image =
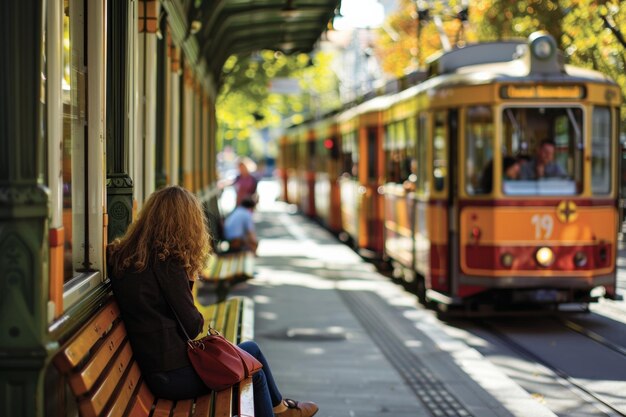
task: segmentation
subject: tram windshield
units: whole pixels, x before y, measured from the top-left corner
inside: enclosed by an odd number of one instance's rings
[[[503,133],[502,186],[504,194],[513,195],[573,195],[581,192],[583,184],[583,114],[582,109],[577,107],[510,107],[503,110]]]

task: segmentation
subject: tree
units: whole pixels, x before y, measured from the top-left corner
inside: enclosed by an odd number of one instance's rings
[[[225,64],[223,71],[223,82],[217,99],[218,139],[218,150],[228,143],[244,154],[251,148],[246,142],[252,138],[255,130],[260,130],[269,126],[278,126],[285,120],[292,119],[296,122],[308,117],[314,111],[324,112],[339,106],[338,83],[335,75],[330,68],[331,55],[319,51],[313,58],[306,54],[289,56],[271,51],[263,51],[245,57],[231,56]],[[301,86],[301,93],[290,95],[271,93],[268,88],[270,81],[277,77],[296,78]]]
[[[437,15],[442,17],[443,28],[448,38],[457,43],[475,39],[472,33],[464,33],[464,28],[459,18],[461,4],[460,0],[451,0],[445,6],[440,2],[427,2],[431,7],[426,15],[419,19],[415,0],[400,0],[398,10],[389,16],[380,31],[375,50],[384,71],[391,76],[398,77],[424,66],[427,58],[442,50],[442,44],[441,37],[432,17]]]
[[[469,3],[469,31],[464,31],[462,42],[487,41],[516,38],[525,38],[537,30],[545,30],[552,34],[563,51],[567,63],[597,70],[613,78],[626,91],[626,50],[622,44],[616,41],[616,35],[607,28],[602,16],[606,16],[608,21],[615,23],[615,29],[626,33],[626,2],[614,0],[474,0]],[[382,61],[382,67],[390,76],[398,76],[416,68],[417,56],[427,56],[441,49],[441,45],[437,40],[436,29],[430,22],[422,22],[419,46],[417,42],[417,22],[416,3],[412,0],[401,0],[397,12],[389,16],[383,30],[380,31],[380,41],[377,45],[377,54]],[[443,16],[443,26],[452,43],[456,44],[462,29],[457,14],[461,6],[460,1],[429,1],[431,17],[436,14]]]

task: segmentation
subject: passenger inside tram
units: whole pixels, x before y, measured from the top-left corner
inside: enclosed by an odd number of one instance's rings
[[[131,224],[123,237],[117,239],[109,245],[107,259],[113,293],[123,316],[129,339],[141,370],[152,393],[161,398],[172,400],[190,399],[207,394],[210,390],[196,372],[187,355],[187,338],[176,328],[178,320],[193,339],[202,331],[204,319],[194,302],[191,288],[199,272],[205,266],[211,250],[209,234],[206,227],[206,219],[200,202],[194,194],[179,186],[167,186],[153,193],[145,203],[136,221]],[[311,402],[300,402],[284,398],[274,382],[269,365],[259,347],[254,341],[247,341],[238,345],[257,358],[264,367],[253,376],[254,403],[255,415],[259,417],[310,417],[318,411],[317,405]]]
[[[519,159],[511,156],[503,156],[502,167],[503,177],[504,181],[518,180],[520,177],[521,163]],[[493,160],[490,160],[486,165],[481,176],[480,184],[477,190],[480,193],[490,193],[493,185]]]
[[[503,160],[503,177],[505,181],[510,180],[516,180],[520,179],[521,165],[522,167],[520,160],[514,157],[509,156],[505,156]]]

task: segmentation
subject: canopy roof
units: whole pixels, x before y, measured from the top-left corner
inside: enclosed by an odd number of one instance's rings
[[[340,0],[162,0],[169,12],[176,8],[178,12],[185,10],[187,31],[185,41],[194,36],[197,43],[197,59],[203,59],[209,66],[208,70],[218,80],[224,63],[229,56],[235,54],[242,55],[263,49],[278,50],[287,54],[311,51],[322,33],[326,28],[340,4]]]

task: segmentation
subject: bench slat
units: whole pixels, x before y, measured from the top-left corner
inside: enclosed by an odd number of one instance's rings
[[[238,333],[239,333],[239,338],[238,342],[246,341],[253,339],[254,327],[254,312],[253,301],[247,298],[243,298],[242,302],[241,313],[242,314],[240,326]]]
[[[114,359],[105,376],[101,385],[95,388],[91,395],[81,400],[80,407],[84,417],[99,416],[114,393],[118,383],[131,363],[132,359],[132,351],[128,342],[118,356]],[[137,381],[139,374],[137,372]],[[134,381],[128,381],[132,384]]]
[[[217,307],[217,311],[215,319],[215,328],[221,333],[223,332],[225,325],[226,316],[227,312],[227,303],[219,303]]]
[[[120,315],[119,309],[114,302],[110,302],[90,321],[80,330],[78,334],[69,345],[64,348],[55,358],[55,364],[60,371],[64,372],[68,372],[82,361],[99,339],[106,333],[113,323]]]
[[[209,326],[215,326],[215,317],[217,309],[215,304],[208,306],[196,306],[201,313],[204,318],[204,322],[203,329],[201,333],[197,338],[202,337],[207,334]]]
[[[157,403],[153,412],[152,417],[170,417],[170,413],[174,404],[173,401],[164,399],[158,399]]]
[[[217,264],[215,269],[212,274],[209,278],[212,280],[216,281],[220,279],[221,279],[221,274],[223,270],[227,257],[222,256],[218,256],[217,259]]]
[[[245,259],[245,264],[244,268],[243,273],[246,277],[252,278],[254,275],[254,271],[255,257],[253,253],[247,251]]]
[[[206,395],[201,397],[196,400],[196,404],[194,412],[192,417],[209,417],[211,409],[212,399],[213,395]]]
[[[225,326],[224,331],[224,336],[233,343],[237,343],[236,336],[238,332],[238,325],[240,316],[238,300],[234,299],[228,301],[228,314],[226,318]]]
[[[215,406],[214,417],[232,417],[232,389],[227,389],[225,390],[214,393],[214,402]]]
[[[81,372],[73,374],[69,379],[70,385],[75,395],[81,395],[91,390],[100,376],[118,350],[123,348],[124,343],[126,336],[126,330],[123,323],[119,322],[115,327],[106,337],[103,343],[89,361],[83,368]],[[129,346],[127,349],[130,350]]]
[[[253,388],[252,377],[249,377],[240,383],[239,389],[240,393],[239,410],[239,417],[254,417],[254,401]]]
[[[119,417],[123,416],[126,409],[131,402],[136,391],[136,388],[140,379],[140,370],[137,364],[133,363],[129,372],[124,381],[119,384],[121,388],[106,417]],[[153,400],[150,403],[151,406]],[[148,414],[145,414],[146,417]]]
[[[152,408],[155,399],[153,394],[150,391],[145,382],[142,382],[139,388],[135,401],[132,405],[127,417],[148,417]]]
[[[222,272],[221,277],[223,279],[230,279],[235,276],[234,275],[234,270],[236,269],[238,262],[240,258],[239,256],[229,256],[227,268]]]
[[[173,411],[172,417],[189,417],[193,406],[193,400],[189,399],[189,400],[178,401]]]
[[[230,273],[232,266],[233,262],[236,258],[233,256],[229,256],[225,257],[221,257],[223,258],[223,262],[222,267],[219,274],[219,279],[227,279],[231,276]]]
[[[203,273],[207,276],[213,276],[218,266],[219,257],[216,255],[212,255],[209,259],[208,263],[206,268],[203,269]]]

